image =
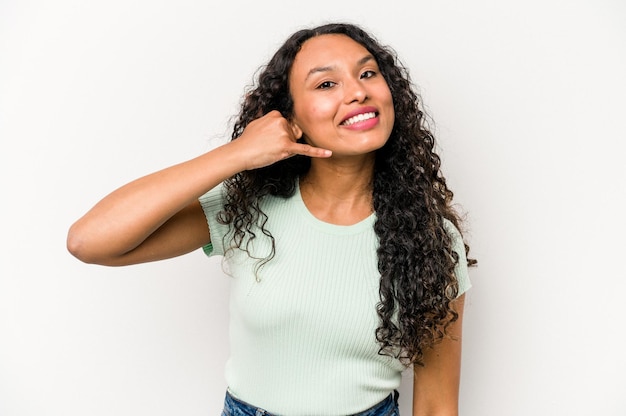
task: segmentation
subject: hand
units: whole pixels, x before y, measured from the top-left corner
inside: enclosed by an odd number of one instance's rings
[[[295,155],[303,155],[311,157],[319,157],[323,158],[330,157],[332,153],[330,150],[323,149],[297,142],[301,134],[300,129],[293,125],[278,112],[274,110],[263,116],[250,122],[240,137],[228,144],[237,147],[238,155],[244,160],[245,170],[249,170],[264,167]]]

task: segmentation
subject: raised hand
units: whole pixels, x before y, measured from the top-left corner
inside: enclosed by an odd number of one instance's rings
[[[77,257],[86,262],[114,265],[129,264],[160,259],[182,254],[207,243],[210,239],[204,215],[197,201],[198,197],[227,178],[241,171],[263,167],[297,154],[313,157],[330,157],[331,151],[296,142],[303,132],[287,120],[277,111],[273,111],[250,123],[239,138],[191,160],[170,167],[138,179],[119,188],[104,198],[73,225],[68,234],[68,249]]]
[[[286,119],[277,111],[273,111],[249,123],[241,136],[229,144],[240,157],[244,164],[244,171],[264,167],[295,155],[303,155],[311,157],[330,157],[332,151],[311,146],[306,144],[296,142],[302,135],[302,131]]]

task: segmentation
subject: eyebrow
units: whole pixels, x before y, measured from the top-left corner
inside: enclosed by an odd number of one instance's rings
[[[311,69],[308,73],[305,79],[305,81],[311,76],[316,73],[323,72],[328,72],[333,70],[336,68],[333,66],[324,66],[322,67],[316,67]],[[366,55],[366,56],[357,61],[357,66],[359,66],[363,65],[371,60],[374,60],[374,57],[371,55]]]

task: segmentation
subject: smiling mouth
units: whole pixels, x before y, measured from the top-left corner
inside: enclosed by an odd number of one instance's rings
[[[377,112],[368,112],[366,113],[359,114],[357,115],[349,118],[342,122],[341,125],[345,126],[349,126],[354,124],[360,122],[374,118],[377,116]]]

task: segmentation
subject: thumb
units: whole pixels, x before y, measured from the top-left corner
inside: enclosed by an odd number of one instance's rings
[[[297,123],[293,122],[290,122],[290,126],[294,137],[297,141],[299,139],[303,136],[303,132],[302,130]]]

